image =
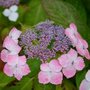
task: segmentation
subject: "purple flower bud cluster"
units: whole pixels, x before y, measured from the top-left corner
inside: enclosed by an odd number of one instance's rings
[[[18,5],[19,4],[19,0],[0,0],[0,6],[7,7],[9,7],[13,5]]]
[[[60,51],[60,52],[64,52],[68,51],[71,45],[71,42],[67,36],[66,36],[63,28],[59,26],[55,25],[54,24],[54,23],[48,20],[47,21],[40,23],[35,26],[34,26],[33,30],[28,30],[23,34],[20,36],[20,42],[19,42],[22,47],[24,47],[25,53],[28,57],[29,58],[37,57],[44,61],[49,59],[55,57],[57,52]]]

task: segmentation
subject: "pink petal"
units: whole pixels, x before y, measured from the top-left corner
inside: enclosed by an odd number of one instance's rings
[[[62,68],[64,69],[62,70],[64,75],[66,78],[70,78],[74,76],[76,73],[76,69],[72,66],[70,66],[66,68]]]
[[[90,70],[87,71],[89,72],[87,72],[85,77],[87,81],[89,81],[90,83]]]
[[[22,74],[18,73],[16,74],[14,74],[14,75],[17,80],[21,80],[23,76]]]
[[[55,84],[55,85],[62,84],[63,76],[64,75],[60,72],[58,73],[52,73],[50,83]]]
[[[48,84],[50,81],[50,75],[49,77],[48,72],[46,72],[40,71],[38,75],[39,83],[46,84]]]
[[[13,39],[13,40],[17,40],[22,32],[16,29],[17,28],[12,28],[12,29],[9,34],[9,37]]]
[[[76,60],[77,56],[77,52],[73,49],[70,49],[69,53],[68,51],[68,58],[72,61]]]
[[[84,61],[82,57],[78,57],[74,62],[74,67],[78,70],[84,70],[82,69],[86,66],[85,65]]]
[[[76,48],[79,54],[86,57],[86,58],[90,59],[90,55],[87,49],[88,47],[88,45],[86,41],[82,39],[79,39],[78,41],[78,45],[77,43]]]
[[[62,67],[66,67],[70,66],[72,62],[68,59],[67,54],[63,54],[62,56],[58,58],[59,62]]]
[[[18,59],[19,59],[18,62],[19,65],[24,65],[25,64],[27,59],[26,60],[26,56],[19,56]]]
[[[7,59],[7,61],[8,65],[15,66],[19,63],[18,62],[19,56],[17,55],[9,55]]]
[[[74,32],[77,32],[77,28],[75,24],[73,22],[72,24],[71,22],[70,27]]]
[[[4,48],[1,52],[1,59],[3,62],[7,62],[7,58],[9,54],[9,52],[5,49]]]
[[[79,89],[80,90],[90,90],[90,82],[88,82],[88,81],[84,79],[81,83]]]
[[[80,39],[82,43],[85,48],[88,48],[88,44],[84,39]]]
[[[50,71],[49,64],[47,63],[43,63],[42,65],[41,63],[40,69],[43,71]]]
[[[22,66],[21,65],[21,69],[22,75],[27,75],[31,72],[29,66],[26,64]]]
[[[11,38],[7,36],[4,41],[3,46],[4,47],[10,51],[13,53],[11,54],[18,54],[20,52],[21,48],[21,47],[14,42]]]
[[[86,48],[85,53],[85,57],[88,59],[90,59],[90,54],[88,50]]]
[[[60,72],[62,68],[61,65],[60,65],[58,60],[51,60],[49,64],[49,66],[52,72]]]
[[[11,76],[9,77],[13,76],[13,72],[12,67],[7,64],[5,64],[4,69],[4,73],[9,76]]]
[[[65,33],[70,39],[74,47],[76,45],[78,41],[75,35],[75,33],[72,29],[68,28],[65,30]]]

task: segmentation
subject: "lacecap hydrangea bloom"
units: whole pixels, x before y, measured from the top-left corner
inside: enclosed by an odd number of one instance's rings
[[[85,58],[89,60],[90,58],[90,54],[88,50],[88,44],[81,36],[78,32],[77,29],[76,25],[73,23],[70,24],[70,27],[69,27],[65,29],[61,26],[57,25],[53,22],[48,20],[44,21],[46,22],[42,22],[34,26],[30,29],[28,29],[24,32],[23,33],[15,28],[12,29],[9,34],[5,39],[3,45],[4,48],[1,52],[1,57],[2,61],[6,63],[4,67],[4,73],[9,76],[13,76],[19,80],[24,76],[29,74],[32,70],[30,70],[29,66],[26,62],[32,58],[39,58],[41,62],[40,68],[40,72],[38,74],[38,79],[39,83],[43,84],[47,84],[50,83],[55,85],[62,84],[63,78],[67,77],[66,78],[68,79],[74,77],[77,72],[83,70],[85,66],[84,58],[85,60]],[[23,52],[24,55],[22,56],[19,55],[20,52]]]

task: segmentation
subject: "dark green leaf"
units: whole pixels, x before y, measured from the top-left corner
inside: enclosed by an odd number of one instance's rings
[[[8,86],[3,89],[8,90],[32,90],[33,82],[33,78],[28,78],[30,77],[27,76],[23,77],[21,81],[16,82],[16,84],[11,86]]]
[[[44,10],[42,8],[41,4],[41,0],[33,0],[35,1],[31,0],[31,2],[30,2],[28,11],[27,11],[25,16],[23,17],[25,17],[24,20],[25,24],[30,25],[34,25],[41,21],[45,20],[46,18],[46,16]]]
[[[79,87],[81,82],[85,77],[85,75],[87,71],[85,70],[81,71],[76,74],[76,84],[79,89]]]
[[[27,62],[30,67],[31,71],[29,75],[31,77],[35,76],[36,75],[37,75],[40,70],[40,66],[41,62],[40,60],[35,58],[36,59],[29,59],[28,62]]]
[[[4,87],[12,81],[15,79],[11,77],[9,77],[3,73],[1,71],[0,73],[0,87]]]

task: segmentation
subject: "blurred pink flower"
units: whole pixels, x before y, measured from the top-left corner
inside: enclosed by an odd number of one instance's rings
[[[7,49],[7,50],[13,54],[18,54],[20,52],[21,48],[15,41],[14,43],[14,40],[8,36],[7,36],[4,41],[3,43],[3,47]]]
[[[74,47],[76,46],[78,42],[78,38],[81,38],[80,34],[77,32],[77,28],[75,24],[73,23],[71,23],[69,28],[66,28],[65,33],[70,39],[71,40]]]
[[[90,90],[90,71],[89,69],[85,76],[85,77],[84,81],[83,79],[80,85],[79,90]]]
[[[51,83],[57,85],[62,83],[63,78],[63,74],[61,72],[62,67],[61,66],[58,61],[59,60],[53,60],[49,63],[41,64],[40,68],[41,70],[38,75],[39,83],[46,84]]]
[[[82,57],[78,57],[77,54],[77,53],[74,49],[70,49],[70,50],[67,54],[63,54],[62,56],[58,58],[60,64],[63,68],[62,67],[62,71],[65,77],[69,78],[73,77],[76,73],[77,70],[82,70],[85,66],[84,61]]]
[[[19,80],[24,76],[30,73],[30,71],[29,67],[26,63],[26,57],[24,56],[13,55],[9,55],[7,61],[7,62],[4,67],[4,73],[9,76],[11,77],[14,76]]]
[[[18,43],[18,39],[22,32],[20,31],[14,27],[14,29],[13,27],[9,34],[9,37],[13,39],[16,43]]]
[[[18,44],[18,39],[21,33],[21,31],[20,31],[15,28],[14,28],[10,31],[9,36],[6,37],[3,43],[3,47],[6,48],[2,50],[1,53],[1,60],[5,62],[7,62],[7,59],[8,55],[13,55],[17,54],[18,56],[19,51],[20,53],[21,48]],[[16,43],[16,41],[17,41],[17,42]]]

